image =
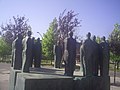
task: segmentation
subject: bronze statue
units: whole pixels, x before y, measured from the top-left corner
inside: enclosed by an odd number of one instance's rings
[[[67,72],[66,73],[67,76],[73,76],[73,74],[75,69],[76,63],[76,41],[77,40],[73,39],[73,32],[70,32],[69,35],[70,36],[67,40],[67,47],[68,55],[68,59],[66,63]]]
[[[65,71],[64,75],[67,75],[68,68],[67,65],[68,56],[67,43],[67,36],[64,40],[63,45],[63,52],[64,50],[62,58],[64,62],[65,66]]]
[[[32,37],[32,58],[30,63],[30,67],[32,67],[34,59],[35,59],[35,39],[36,38]]]
[[[106,41],[105,36],[103,36],[102,41],[100,44],[102,51],[102,58],[103,56],[102,60],[103,58],[102,62],[102,66],[101,64],[102,68],[102,70],[101,73],[102,71],[101,75],[104,76],[108,76],[109,74],[109,61],[110,57],[109,48],[109,43]]]
[[[80,71],[83,72],[83,76],[85,76],[85,69],[86,71],[85,67],[84,56],[84,54],[83,43],[80,47]]]
[[[16,39],[14,40],[12,44],[13,52],[14,53],[13,56],[13,68],[19,70],[22,68],[22,35],[20,34],[18,34]]]
[[[23,60],[22,71],[25,72],[29,72],[29,68],[31,64],[32,56],[32,42],[31,33],[32,35],[31,31],[28,31],[28,36],[24,38],[22,44],[23,42]]]
[[[56,56],[55,61],[55,68],[60,68],[62,56],[62,47],[60,41],[58,41],[56,46],[55,47],[55,58]]]
[[[86,76],[97,76],[97,69],[98,63],[97,65],[98,55],[98,48],[95,43],[95,41],[94,43],[91,39],[91,34],[90,31],[87,35],[87,38],[83,44],[80,49],[80,55],[81,65],[83,69],[83,75]]]
[[[101,55],[100,57],[99,45],[96,41],[96,36],[94,34],[93,39],[94,48],[93,51],[94,49],[94,54],[92,62],[92,66],[93,74],[94,76],[98,76],[98,71],[99,67],[97,66],[100,64],[98,64],[100,60]]]
[[[42,55],[42,46],[40,40],[40,38],[38,38],[36,43],[35,44],[34,50],[35,48],[34,52],[35,50],[34,55],[34,67],[39,68],[41,67],[41,63]]]

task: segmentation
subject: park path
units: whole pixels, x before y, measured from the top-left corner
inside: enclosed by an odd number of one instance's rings
[[[0,63],[0,90],[8,90],[9,80],[10,68],[10,64],[4,63]]]
[[[0,90],[8,90],[9,82],[10,66],[10,64],[4,63],[0,63]],[[113,73],[114,72],[110,71],[111,81],[111,88],[110,86],[111,89],[109,90],[120,90],[120,72],[118,73],[117,74],[116,81],[116,85],[113,84]],[[76,68],[75,75],[79,75],[80,73],[81,72],[77,69]],[[49,68],[53,69],[55,68],[48,66],[50,67],[45,67],[43,68],[48,68],[49,70]],[[64,72],[65,71],[60,72],[63,74]],[[59,69],[62,70],[64,69]]]

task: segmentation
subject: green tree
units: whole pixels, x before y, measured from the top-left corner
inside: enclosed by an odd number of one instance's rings
[[[49,28],[45,34],[44,35],[42,41],[42,45],[43,55],[46,59],[53,60],[53,52],[54,38],[54,26],[56,22],[56,20],[55,18],[51,24],[50,24]]]
[[[9,46],[1,36],[0,39],[0,56],[3,62],[3,60],[7,57],[5,56],[11,55],[11,49],[10,44]]]
[[[109,39],[110,49],[110,59],[113,63],[114,61],[114,84],[116,80],[116,65],[118,70],[119,69],[120,57],[120,25],[119,24],[115,24],[114,27],[114,29],[110,35],[108,39]]]
[[[5,40],[5,41],[11,45],[13,41],[16,37],[18,33],[20,33],[24,36],[25,36],[27,31],[30,30],[31,30],[31,29],[30,25],[27,24],[28,20],[29,19],[27,19],[23,16],[24,17],[16,16],[18,17],[13,16],[13,20],[10,19],[9,21],[10,22],[5,25],[2,24],[1,27],[2,36]]]
[[[98,35],[96,38],[97,43],[100,43],[101,41],[101,39]]]
[[[112,32],[109,37],[110,48],[111,54],[110,55],[112,62],[118,63],[117,64],[118,69],[119,68],[120,56],[120,25],[119,24],[115,24],[114,26],[114,30]]]
[[[112,53],[116,55],[120,55],[120,25],[118,24],[113,25],[115,26],[114,30],[112,32],[109,37],[110,49]]]

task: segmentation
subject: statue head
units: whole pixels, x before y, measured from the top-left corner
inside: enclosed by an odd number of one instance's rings
[[[103,36],[102,39],[104,42],[106,40],[105,36]]]
[[[35,38],[35,37],[32,37],[32,41],[34,44]]]
[[[32,33],[31,31],[27,31],[29,32],[27,33],[29,37],[33,34]]]
[[[70,38],[71,37],[73,36],[73,32],[71,30],[69,33]]]
[[[93,39],[93,41],[96,41],[96,36],[94,34]]]
[[[18,36],[18,39],[22,39],[22,35],[20,33],[16,36]]]
[[[60,45],[60,41],[57,41],[57,45]]]
[[[40,42],[40,38],[37,38],[37,42]]]
[[[87,35],[86,35],[89,40],[91,36],[91,33],[89,31]]]

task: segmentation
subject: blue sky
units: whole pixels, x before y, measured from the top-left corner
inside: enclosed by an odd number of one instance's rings
[[[93,36],[94,35],[102,37],[103,36],[104,36],[108,37],[109,35],[112,31],[115,23],[119,23],[120,25],[120,0],[0,0],[0,24],[4,24],[9,21],[10,18],[12,18],[12,16],[18,16],[16,15],[22,16],[26,16],[24,17],[29,18],[29,20],[28,24],[30,24],[32,28],[33,34],[33,36],[37,37],[39,36],[37,32],[40,32],[41,34],[45,33],[53,19],[56,17],[58,18],[59,14],[64,10],[67,9],[67,11],[72,10],[76,11],[75,12],[75,13],[79,13],[78,18],[80,20],[82,20],[81,24],[82,26],[78,29],[77,34],[78,34],[84,37],[86,36],[87,32],[91,32]]]

